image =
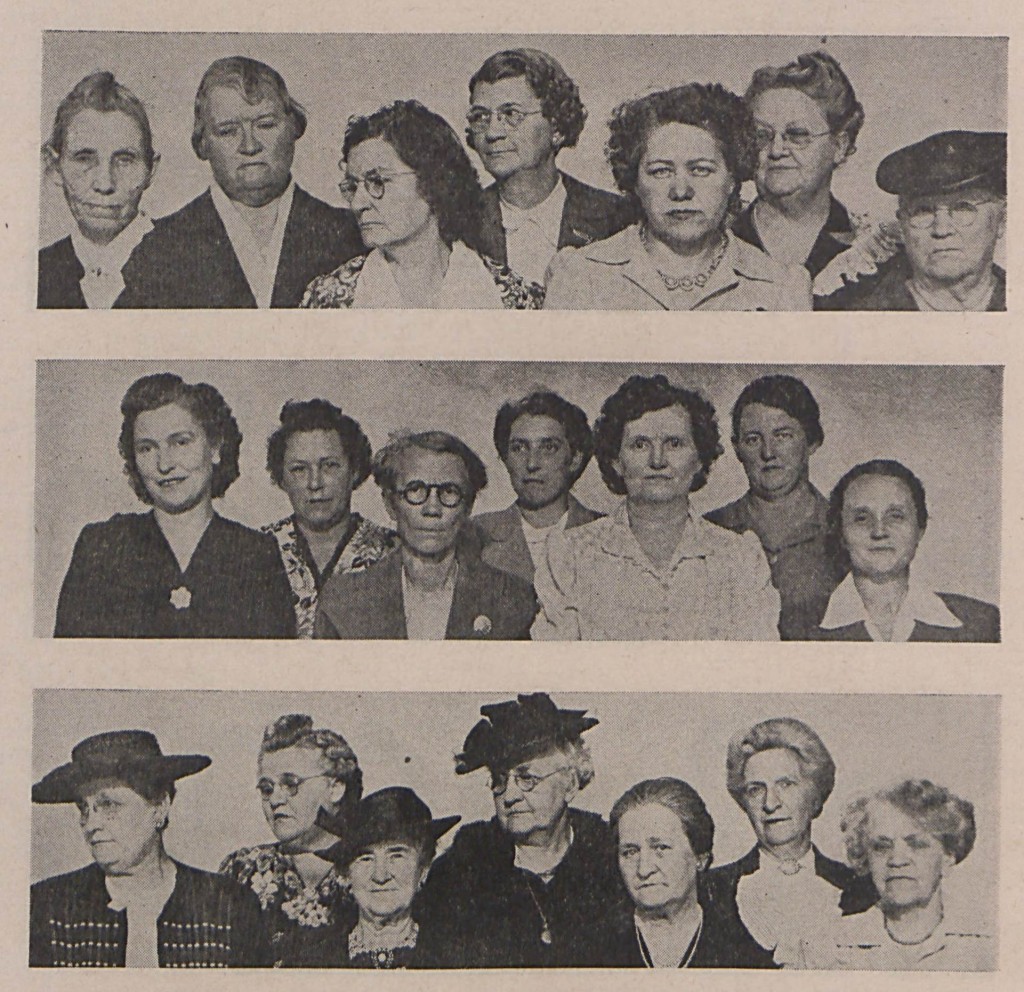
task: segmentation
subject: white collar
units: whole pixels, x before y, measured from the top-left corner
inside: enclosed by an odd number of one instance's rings
[[[506,202],[499,197],[503,228],[508,232],[517,230],[529,223],[535,224],[553,243],[557,245],[567,193],[560,176],[553,189],[544,200],[529,208],[521,208]]]
[[[911,572],[908,591],[897,613],[893,631],[893,642],[908,641],[916,621],[935,626],[953,629],[962,627],[962,623],[946,606],[938,595],[916,580]],[[834,629],[863,622],[873,641],[882,640],[881,634],[870,618],[850,572],[832,594],[820,626],[824,629]]]
[[[530,523],[520,513],[520,522],[524,536],[528,543],[543,543],[552,533],[564,531],[567,523],[568,509],[554,524],[544,527],[536,527]]]
[[[295,188],[294,180],[290,179],[287,187],[278,199],[265,205],[265,209],[276,203],[277,212],[275,222],[266,253],[262,252],[257,244],[252,230],[242,213],[216,182],[210,188],[213,203],[223,223],[237,258],[259,308],[265,309],[270,307],[286,227],[291,211]]]
[[[967,298],[962,301],[956,299],[951,293],[943,291],[933,292],[920,285],[912,278],[907,280],[906,286],[921,311],[936,312],[982,312],[987,310],[995,289],[996,281],[990,267],[988,279],[981,282]]]
[[[423,301],[423,306],[444,309],[503,309],[500,289],[478,254],[458,240],[452,246],[448,267],[441,286],[432,301]],[[367,309],[401,309],[406,307],[387,260],[379,249],[373,249],[367,256],[357,279],[352,308]]]
[[[139,211],[134,219],[107,245],[99,245],[87,238],[76,224],[71,233],[72,244],[76,255],[84,270],[80,285],[90,309],[109,309],[125,287],[121,270],[135,248],[153,227],[153,222],[146,213]]]
[[[813,846],[808,848],[804,855],[796,859],[784,859],[777,856],[770,851],[759,846],[758,850],[759,862],[759,871],[773,871],[783,875],[803,874],[807,870],[811,876],[815,874],[815,859]],[[795,871],[783,871],[783,865],[789,865],[794,863],[800,867]]]

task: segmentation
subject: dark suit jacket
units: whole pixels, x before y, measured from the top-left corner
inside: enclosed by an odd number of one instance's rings
[[[998,643],[1001,638],[1001,627],[1000,612],[996,606],[967,596],[948,593],[936,593],[944,604],[961,622],[963,626],[956,628],[944,627],[916,621],[909,640],[913,642],[953,642]],[[811,640],[852,641],[870,641],[871,637],[864,623],[859,622],[842,627],[825,629],[818,626],[812,627],[805,636]]]
[[[254,308],[257,304],[208,190],[174,214],[158,220],[134,252],[123,270],[126,287],[116,304],[116,308]],[[328,205],[296,186],[291,211],[286,225],[271,304],[275,308],[298,307],[309,282],[364,251],[352,212]]]
[[[635,211],[625,197],[589,186],[561,171],[560,178],[567,190],[559,234],[558,247],[579,247],[607,238],[623,229],[635,220]],[[500,197],[497,184],[493,184],[484,190],[480,231],[479,251],[504,265],[508,264],[505,236],[500,207]]]
[[[80,282],[84,275],[84,269],[75,252],[72,239],[68,236],[39,251],[38,266],[37,309],[86,309],[87,304],[81,289]]]
[[[329,639],[407,639],[401,580],[402,560],[399,549],[362,571],[333,575],[320,592],[314,637]],[[531,586],[482,562],[472,553],[460,553],[459,567],[445,639],[527,640],[537,608],[536,597]]]
[[[918,311],[917,303],[905,284],[911,274],[911,267],[905,252],[900,251],[879,268],[875,275],[863,277],[826,297],[816,297],[814,303],[815,310],[884,311]],[[993,265],[995,285],[987,311],[1006,311],[1006,272],[998,266]]]
[[[520,578],[532,584],[534,576],[534,566],[522,528],[522,517],[514,504],[505,510],[482,514],[474,519],[472,523],[480,542],[479,556],[486,564]],[[588,509],[570,494],[566,530],[592,522],[604,515]]]
[[[757,946],[740,918],[737,902],[737,890],[740,878],[758,871],[760,861],[759,851],[756,846],[736,862],[710,869],[704,876],[706,903],[732,927],[739,927],[749,938],[750,944]],[[825,856],[813,845],[815,874],[841,891],[839,905],[843,915],[849,915],[869,909],[877,900],[877,894],[869,877],[857,875],[851,868]],[[773,962],[772,951],[763,950],[764,962]]]

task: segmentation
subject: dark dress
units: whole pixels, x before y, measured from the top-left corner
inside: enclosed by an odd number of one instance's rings
[[[618,870],[613,840],[608,825],[594,813],[570,809],[574,841],[549,882],[514,865],[514,842],[495,819],[470,824],[460,829],[450,849],[436,860],[423,891],[422,918],[425,924],[418,947],[430,967],[578,967],[592,965],[599,956],[596,942],[602,939],[598,922],[628,901]],[[545,943],[542,936],[546,918],[551,942]]]
[[[762,961],[745,967],[770,967],[774,964],[772,951],[761,948],[749,933],[740,916],[737,900],[737,892],[740,879],[757,871],[760,866],[760,850],[756,847],[735,862],[710,869],[704,876],[704,903],[731,933],[740,932],[745,935],[752,960]],[[857,875],[851,868],[824,855],[812,845],[816,875],[840,891],[839,907],[843,916],[865,911],[877,902],[877,894],[869,877]]]
[[[174,888],[158,919],[158,958],[160,967],[269,967],[273,961],[255,897],[230,880],[174,861],[177,874]],[[127,911],[111,909],[102,871],[96,864],[37,883],[31,887],[30,902],[29,966],[34,967],[124,967],[127,947]]]
[[[80,534],[58,600],[55,637],[234,638],[287,638],[295,636],[295,616],[291,589],[273,537],[255,531],[215,514],[196,548],[187,569],[182,572],[152,512],[141,514],[119,514],[107,521],[86,526]]]
[[[79,283],[86,273],[75,252],[72,239],[68,236],[39,251],[38,264],[37,305],[38,309],[87,309],[87,304]]]
[[[707,905],[707,898],[701,886],[698,891],[698,898],[704,911],[703,928],[687,968],[775,968],[771,956],[766,954],[741,925]],[[599,967],[630,967],[639,968],[647,966],[635,926],[632,908],[617,913],[607,924],[600,946],[600,958],[593,963]]]
[[[963,595],[948,593],[936,593],[948,610],[961,621],[961,627],[944,627],[916,620],[908,641],[919,642],[999,643],[1001,638],[1001,621],[999,609],[994,605]],[[815,625],[806,636],[812,640],[843,641],[872,641],[871,637],[864,623],[860,622],[836,628],[826,629]]]
[[[226,857],[218,871],[253,892],[258,900],[271,942],[275,967],[331,967],[337,965],[337,947],[341,941],[347,942],[356,911],[349,891],[333,868],[312,892],[305,888],[291,858],[280,851],[278,844],[266,844],[237,851]]]
[[[116,303],[116,308],[256,308],[255,299],[209,190],[170,216],[159,219],[134,252],[123,270],[126,287]],[[364,251],[352,212],[326,204],[296,186],[285,229],[271,302],[272,308],[298,307],[308,282]]]

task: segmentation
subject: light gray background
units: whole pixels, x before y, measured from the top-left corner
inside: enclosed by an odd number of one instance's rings
[[[846,861],[838,824],[845,805],[856,796],[905,777],[927,777],[975,803],[979,838],[972,854],[948,875],[945,888],[948,916],[994,934],[998,873],[999,698],[991,696],[556,693],[552,696],[560,706],[588,709],[601,723],[586,735],[598,774],[578,803],[606,817],[614,800],[636,781],[661,775],[679,776],[694,786],[705,800],[716,825],[714,860],[724,865],[752,847],[753,833],[745,816],[725,790],[725,748],[731,734],[772,716],[794,716],[816,728],[838,766],[835,791],[814,828],[814,840],[827,855]],[[453,759],[484,703],[510,698],[524,687],[511,686],[507,693],[295,693],[207,691],[37,690],[34,695],[33,782],[69,759],[72,746],[88,735],[110,729],[143,728],[155,732],[165,753],[206,753],[214,760],[209,769],[180,782],[166,841],[172,855],[197,866],[214,870],[226,854],[242,846],[273,840],[255,792],[256,760],[263,727],[283,713],[302,712],[343,734],[359,756],[367,793],[391,784],[414,787],[437,816],[459,812],[467,822],[494,814],[485,771],[456,777]],[[31,872],[33,881],[89,862],[73,806],[33,806]]]
[[[83,76],[98,69],[110,69],[146,103],[162,163],[143,205],[154,216],[162,216],[184,205],[209,185],[209,167],[195,157],[190,142],[195,92],[204,69],[217,58],[240,53],[267,62],[283,74],[291,92],[309,111],[309,128],[297,146],[294,175],[312,194],[339,206],[337,163],[346,121],[352,114],[366,114],[395,99],[417,98],[446,118],[461,134],[468,103],[467,82],[486,57],[503,48],[525,45],[542,49],[557,57],[579,86],[590,118],[578,146],[561,154],[559,164],[585,181],[607,189],[614,186],[603,153],[610,111],[622,100],[653,90],[693,81],[719,82],[742,94],[758,66],[786,64],[801,53],[823,48],[838,57],[867,113],[855,156],[840,169],[833,184],[837,196],[853,211],[891,216],[895,200],[875,187],[874,172],[882,157],[897,148],[944,129],[1005,130],[1007,113],[1007,39],[946,37],[546,35],[446,34],[441,35],[140,33],[124,32],[45,32],[43,42],[40,142],[48,139],[58,103]],[[59,189],[43,180],[39,240],[43,246],[67,234],[71,221]]]
[[[189,382],[208,381],[222,392],[242,429],[241,476],[217,505],[220,514],[256,527],[288,515],[291,505],[265,472],[266,439],[278,423],[284,401],[324,396],[359,420],[376,451],[395,429],[446,429],[463,438],[486,462],[491,480],[477,500],[476,512],[503,508],[516,498],[492,442],[493,417],[503,400],[520,397],[540,385],[552,388],[582,407],[594,421],[602,403],[631,373],[665,372],[673,382],[703,391],[716,407],[726,452],[714,465],[707,485],[694,496],[695,509],[705,512],[740,496],[746,489],[745,476],[729,445],[731,407],[746,382],[769,372],[787,372],[804,379],[821,405],[825,442],[811,462],[811,480],[826,495],[847,468],[876,456],[900,459],[919,475],[926,487],[931,520],[913,568],[938,590],[964,593],[999,603],[1002,368],[977,366],[887,366],[635,365],[610,363],[342,361],[61,361],[37,362],[36,525],[36,635],[51,634],[57,597],[78,533],[85,524],[122,512],[147,509],[134,497],[117,450],[120,399],[135,378],[158,371],[174,371]],[[575,490],[585,503],[605,511],[616,505],[593,461]],[[373,520],[388,521],[377,488],[370,479],[355,495],[354,507]]]

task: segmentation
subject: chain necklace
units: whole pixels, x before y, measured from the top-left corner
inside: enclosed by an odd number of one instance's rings
[[[689,966],[694,956],[702,933],[704,918],[702,914],[697,928],[677,968],[685,968]],[[637,920],[634,915],[634,928],[637,941],[645,967],[652,969],[656,967],[642,934]]]
[[[549,922],[534,892],[533,888],[528,879],[524,878],[524,883],[541,919],[542,925],[540,936],[540,940],[544,945],[549,946],[552,944],[553,940]]]
[[[668,275],[655,266],[655,270],[669,292],[680,291],[690,292],[697,288],[705,287],[711,276],[718,268],[724,256],[728,240],[722,235],[709,267],[696,275],[676,277]],[[654,256],[646,227],[640,227],[640,238],[644,247],[653,260]]]

